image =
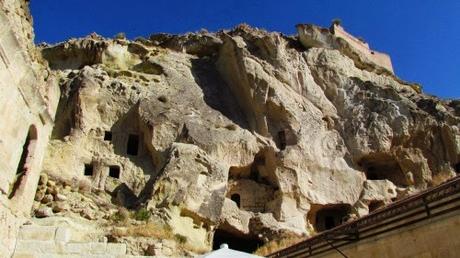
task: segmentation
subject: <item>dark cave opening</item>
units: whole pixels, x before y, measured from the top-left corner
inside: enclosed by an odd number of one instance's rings
[[[87,176],[92,176],[93,174],[93,165],[91,164],[84,164],[84,175]]]
[[[460,174],[460,162],[458,163],[456,163],[454,167],[456,174]]]
[[[127,145],[127,154],[130,155],[134,156],[138,155],[139,141],[139,135],[133,134],[129,134]]]
[[[320,232],[334,228],[344,223],[351,211],[351,206],[346,204],[337,204],[333,205],[329,205],[318,209],[314,215],[314,224],[316,231]]]
[[[260,176],[259,169],[259,167],[261,167],[265,166],[266,161],[264,155],[256,155],[252,164],[250,168],[250,172],[249,179],[256,181],[258,181]]]
[[[369,214],[370,213],[380,208],[385,206],[385,203],[382,201],[372,201],[368,206],[369,210]]]
[[[213,250],[218,250],[222,244],[227,244],[231,250],[232,249],[249,253],[253,253],[259,247],[263,245],[262,241],[255,238],[251,238],[241,237],[223,230],[217,229],[214,234],[213,241]]]
[[[278,136],[279,146],[280,150],[285,150],[287,145],[286,140],[286,132],[283,130],[278,132]]]
[[[240,199],[241,199],[239,194],[232,194],[230,199],[236,203],[238,208],[240,208]]]
[[[104,134],[104,141],[111,141],[112,139],[112,132],[108,131],[105,131]]]
[[[109,167],[109,176],[115,178],[119,179],[120,177],[120,167],[115,165]]]
[[[359,165],[364,169],[366,176],[367,180],[388,180],[394,183],[395,185],[405,187],[409,185],[408,180],[405,175],[398,163],[394,157],[388,154],[382,153],[375,153],[364,157],[360,160]]]

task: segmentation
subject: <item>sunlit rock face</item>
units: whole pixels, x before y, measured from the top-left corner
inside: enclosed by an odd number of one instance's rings
[[[60,84],[61,93],[54,130],[43,165],[43,172],[61,182],[83,185],[109,195],[98,200],[105,205],[123,206],[133,210],[143,207],[194,246],[206,249],[212,246],[214,232],[238,238],[265,241],[291,235],[308,235],[335,226],[348,219],[365,215],[370,211],[417,191],[437,184],[453,176],[460,167],[459,104],[455,101],[445,101],[420,93],[419,86],[399,80],[391,71],[367,59],[352,46],[326,29],[308,27],[319,34],[313,38],[299,25],[299,36],[287,36],[242,25],[229,31],[180,35],[153,35],[147,40],[105,39],[95,34],[82,39],[75,39],[42,49],[42,53]],[[90,218],[93,222],[111,227],[111,217],[101,215]],[[82,214],[77,210],[69,209],[69,214]],[[104,206],[92,207],[99,212]]]
[[[0,5],[0,136],[0,257],[10,257],[16,248],[17,233],[20,227],[28,218],[33,205],[37,186],[41,171],[41,166],[43,158],[54,123],[54,116],[59,97],[59,89],[57,80],[49,74],[49,70],[39,51],[33,43],[32,17],[30,16],[27,0],[1,0]]]

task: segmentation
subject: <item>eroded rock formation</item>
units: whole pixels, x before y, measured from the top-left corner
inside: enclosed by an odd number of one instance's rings
[[[250,239],[263,242],[289,235],[308,235],[337,225],[345,220],[360,216],[416,191],[435,185],[452,176],[459,170],[460,141],[458,109],[457,101],[445,101],[421,93],[419,85],[404,82],[358,49],[329,30],[310,25],[298,25],[298,37],[241,26],[229,31],[180,35],[153,35],[147,40],[105,39],[95,34],[82,39],[75,39],[42,49],[42,53],[60,82],[61,94],[54,130],[43,165],[43,173],[90,196],[102,191],[99,202],[135,210],[144,209],[170,227],[171,231],[183,241],[201,250],[212,247],[214,234],[227,239]],[[100,225],[111,225],[111,216],[88,215],[84,208],[65,207],[66,213],[82,215]],[[37,211],[52,200],[48,200],[36,205]]]
[[[34,46],[31,20],[26,1],[6,0],[0,3],[0,23],[6,30],[0,37],[1,83],[8,82],[1,96],[3,107],[2,120],[12,122],[2,124],[1,151],[5,173],[0,174],[0,192],[2,227],[2,246],[9,254],[14,250],[16,233],[34,199],[33,215],[46,223],[66,223],[78,228],[78,240],[120,242],[128,243],[128,253],[135,255],[192,255],[204,252],[226,241],[232,248],[250,251],[268,241],[285,237],[306,236],[336,226],[344,221],[365,215],[398,199],[446,180],[460,171],[459,102],[442,100],[422,93],[419,85],[402,81],[394,74],[389,57],[374,51],[336,25],[328,29],[310,25],[298,25],[295,37],[243,26],[214,33],[202,32],[183,35],[160,34],[135,40],[107,39],[95,34],[53,45]],[[24,144],[23,152],[10,149]]]

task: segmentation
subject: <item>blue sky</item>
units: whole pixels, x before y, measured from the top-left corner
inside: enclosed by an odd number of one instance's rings
[[[347,0],[286,0],[282,1],[268,0],[235,0],[231,1],[219,0],[208,1],[200,0],[134,0],[128,1],[112,0],[32,0],[31,5],[37,43],[45,41],[53,43],[95,32],[107,37],[111,37],[119,32],[125,32],[129,38],[148,35],[159,32],[180,33],[199,30],[203,28],[213,31],[225,28],[231,28],[240,23],[244,22],[253,26],[290,34],[295,34],[295,23],[312,23],[328,27],[332,19],[340,17],[345,28],[354,35],[363,37],[375,49],[390,54],[396,74],[402,79],[421,83],[426,93],[446,98],[460,98],[460,1],[454,0],[435,1],[431,0]]]

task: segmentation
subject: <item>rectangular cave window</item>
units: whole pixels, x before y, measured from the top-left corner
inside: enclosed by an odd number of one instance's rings
[[[240,195],[236,193],[231,195],[231,200],[235,202],[238,208],[240,208]]]
[[[84,175],[87,176],[92,176],[93,174],[93,165],[91,164],[85,164],[84,167]]]
[[[287,146],[286,139],[286,132],[283,130],[278,132],[279,147],[281,150],[285,150],[286,146]]]
[[[120,167],[115,165],[114,166],[110,166],[109,169],[109,176],[115,178],[119,179],[120,177]]]
[[[104,140],[107,141],[111,141],[112,139],[112,132],[108,131],[105,131],[104,136]]]
[[[135,134],[129,134],[129,136],[127,144],[127,154],[130,155],[136,155],[138,154],[139,140],[139,136]]]

